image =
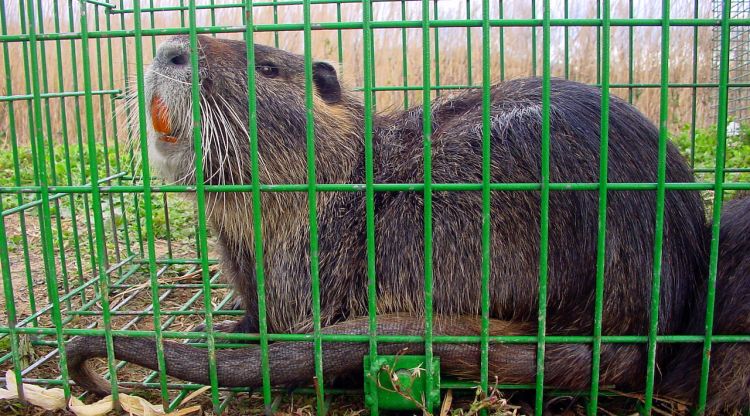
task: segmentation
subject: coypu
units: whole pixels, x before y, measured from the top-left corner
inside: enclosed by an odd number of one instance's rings
[[[491,233],[490,322],[492,334],[536,334],[540,246],[540,191],[493,191],[491,198]],[[548,335],[592,334],[598,222],[598,191],[551,191],[549,209]],[[433,192],[434,334],[478,334],[480,325],[482,192]],[[378,334],[424,334],[423,192],[376,192],[375,217]],[[608,201],[603,334],[647,334],[654,248],[656,191],[610,191]],[[245,42],[199,36],[204,178],[208,184],[250,183]],[[364,192],[320,192],[317,201],[322,332],[367,335],[367,272]],[[262,215],[267,322],[270,333],[304,333],[312,330],[309,224],[306,192],[263,192]],[[261,184],[303,183],[307,182],[304,62],[302,56],[255,44],[258,141]],[[167,179],[186,184],[194,182],[188,37],[179,36],[162,45],[147,77],[146,102],[151,102],[155,120],[148,124],[151,161]],[[318,183],[365,183],[363,103],[352,91],[340,85],[335,69],[327,63],[313,62],[315,158]],[[491,88],[491,182],[541,182],[542,81],[533,78],[504,82]],[[674,333],[686,318],[686,302],[705,270],[705,216],[698,191],[666,191],[658,333]],[[550,134],[550,181],[591,183],[599,180],[601,93],[597,88],[555,78],[551,82]],[[432,179],[435,183],[482,183],[481,91],[468,90],[452,96],[444,95],[431,103]],[[222,253],[222,269],[242,299],[247,315],[227,331],[257,332],[258,328],[251,208],[246,194],[207,193],[207,214]],[[373,116],[374,176],[376,183],[419,183],[423,181],[423,107]],[[653,183],[657,180],[658,130],[643,114],[614,96],[610,101],[609,182]],[[588,344],[550,344],[546,346],[545,385],[580,390],[590,384],[591,348]],[[646,345],[606,344],[601,347],[601,385],[638,390],[644,384]],[[310,381],[314,369],[311,342],[279,342],[270,344],[270,378],[273,385],[299,385]],[[530,383],[536,375],[536,345],[490,344],[490,374],[502,383]],[[219,385],[253,387],[261,384],[259,347],[251,344],[246,348],[216,351]],[[68,366],[72,378],[87,390],[104,394],[109,386],[85,365],[86,359],[107,355],[102,337],[78,337],[68,345]],[[184,344],[164,342],[168,375],[193,382],[208,383],[207,351]],[[434,344],[434,353],[442,358],[441,373],[468,378],[479,377],[479,348],[477,344]],[[363,371],[360,357],[369,351],[366,343],[324,343],[323,366],[326,379]],[[115,337],[115,357],[150,368],[157,368],[154,339]],[[666,182],[693,182],[693,174],[675,147],[667,145]],[[380,354],[399,352],[405,344],[379,343]],[[424,346],[413,344],[409,353],[419,353]]]
[[[750,194],[735,198],[724,205],[721,217],[715,298],[713,335],[750,335]],[[711,349],[706,410],[707,414],[727,414],[750,409],[750,343],[714,343]],[[660,394],[690,402],[697,400],[702,361],[703,343],[683,345],[675,354],[673,360],[665,365],[665,375],[661,382]],[[694,303],[695,309],[690,314],[693,318],[687,333],[704,335],[705,331],[706,294],[707,290],[705,281],[697,292],[699,299]]]

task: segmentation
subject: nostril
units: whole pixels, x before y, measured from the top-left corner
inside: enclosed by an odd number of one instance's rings
[[[171,65],[181,67],[189,64],[189,52],[187,47],[188,46],[180,43],[171,42],[161,46],[157,54],[157,59],[167,65]]]
[[[170,59],[170,62],[175,65],[178,66],[186,65],[188,62],[187,56],[184,54],[178,54]]]

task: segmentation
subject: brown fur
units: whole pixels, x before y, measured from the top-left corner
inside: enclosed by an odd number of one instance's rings
[[[721,216],[715,297],[713,334],[724,335],[750,335],[750,194],[726,203]],[[708,386],[708,397],[706,410],[708,414],[731,414],[750,409],[750,343],[713,343],[710,354]],[[662,394],[695,403],[697,399],[703,354],[703,343],[683,345],[666,368],[666,374],[662,383]],[[692,321],[689,326],[689,333],[704,335],[705,328],[707,281],[697,291],[698,298],[691,313]]]
[[[321,323],[328,333],[367,333],[367,266],[364,192],[317,192],[318,253],[311,253],[306,192],[262,193],[262,223],[268,330],[275,333],[312,331],[310,258],[319,255]],[[501,333],[535,334],[538,317],[540,198],[539,191],[493,191],[490,202],[491,252],[490,299],[491,326]],[[379,332],[418,335],[424,333],[424,200],[422,192],[406,191],[375,194],[375,255]],[[598,191],[555,191],[550,194],[547,322],[549,334],[591,334],[593,322]],[[652,191],[612,191],[608,192],[603,334],[647,334],[652,275],[656,193]],[[433,309],[437,318],[436,333],[476,334],[460,317],[480,315],[482,192],[433,192]],[[272,63],[280,72],[271,79],[256,71],[257,117],[261,184],[307,183],[303,58],[295,54],[255,45],[255,64]],[[501,83],[491,89],[491,181],[501,183],[539,183],[541,168],[542,84],[538,78]],[[687,318],[686,302],[705,272],[705,221],[700,195],[694,191],[666,191],[659,318],[659,333],[675,333]],[[340,87],[331,68],[315,63],[315,160],[318,183],[364,183],[363,104],[352,92]],[[553,78],[551,87],[550,136],[550,182],[598,182],[601,93],[596,88]],[[229,164],[243,166],[241,179],[223,174],[220,155],[231,151],[230,140],[247,121],[245,43],[200,36],[202,93],[207,97],[223,96],[229,100],[213,109],[217,113],[237,112],[239,120],[222,125],[224,142],[212,142],[203,173],[209,183],[250,183],[249,144],[242,139]],[[469,91],[436,99],[431,106],[432,179],[436,183],[481,183],[481,92]],[[258,316],[251,206],[247,195],[211,195],[210,221],[219,238],[223,269],[241,298],[248,313],[235,330],[257,332]],[[423,183],[423,107],[402,112],[373,116],[374,183]],[[610,98],[609,182],[656,182],[658,130],[627,102]],[[583,344],[549,344],[546,349],[545,383],[560,388],[584,388],[590,383],[591,347]],[[640,390],[645,382],[645,345],[603,344],[601,385]],[[309,383],[313,366],[308,343],[275,343],[271,345],[271,382],[283,385]],[[536,372],[535,345],[493,344],[490,353],[491,373],[501,382],[532,382]],[[260,379],[257,347],[218,352],[220,385],[258,386]],[[168,374],[198,383],[207,380],[205,351],[166,342]],[[323,346],[326,378],[360,371],[367,344],[327,343]],[[105,354],[100,339],[71,342],[69,364],[72,377],[89,390],[104,390],[83,365],[88,358]],[[435,352],[447,363],[461,363],[443,373],[475,378],[479,367],[478,345],[435,345]],[[118,357],[155,369],[154,357],[130,352],[153,349],[153,341],[117,338],[115,352]],[[692,182],[692,172],[671,143],[667,152],[667,182]],[[166,175],[191,180],[192,141],[186,140],[176,147],[162,146],[159,151],[183,156],[184,163]],[[157,60],[152,70],[169,70],[188,79],[190,73]],[[149,92],[160,94],[160,85],[174,90],[174,82],[153,79]],[[204,146],[212,122],[204,113]],[[175,111],[172,126],[186,118]],[[185,37],[170,41],[184,49]],[[173,108],[184,97],[175,92]],[[395,351],[396,346],[383,345],[383,352]]]

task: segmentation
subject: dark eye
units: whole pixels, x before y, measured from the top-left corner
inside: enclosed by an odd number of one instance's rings
[[[264,65],[260,65],[256,66],[256,69],[264,76],[268,78],[274,78],[278,76],[279,72],[279,68],[270,64],[262,64]]]

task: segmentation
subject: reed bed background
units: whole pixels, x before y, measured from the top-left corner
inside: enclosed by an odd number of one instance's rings
[[[443,85],[482,85],[481,28],[440,28],[431,32],[432,83]],[[612,27],[610,43],[610,81],[614,84],[660,82],[661,27]],[[422,86],[422,36],[421,29],[379,29],[374,32],[375,77],[377,86]],[[542,28],[514,27],[502,29],[503,60],[501,69],[501,28],[491,29],[491,74],[493,81],[542,74]],[[590,83],[599,82],[597,27],[571,27],[567,29],[568,48],[567,57],[565,50],[566,28],[553,27],[551,31],[552,75]],[[669,65],[670,83],[712,82],[712,27],[672,27],[670,31]],[[38,49],[41,92],[81,91],[84,87],[81,40],[40,41]],[[90,39],[91,69],[94,90],[125,90],[136,72],[134,38]],[[313,57],[341,63],[342,77],[354,88],[362,85],[363,46],[361,30],[342,30],[340,56],[337,31],[316,31],[312,33]],[[45,134],[58,143],[66,137],[70,142],[86,131],[74,121],[72,109],[83,105],[83,97],[43,99]],[[79,1],[44,0],[37,3],[35,12],[37,31],[47,33],[77,32],[81,30]],[[31,74],[27,43],[12,41],[9,45],[10,70],[0,88],[0,95],[31,94]],[[19,144],[29,143],[30,100],[17,100],[0,105],[0,141],[7,146],[13,129]],[[94,126],[98,137],[122,136],[121,122],[125,117],[116,113],[110,98],[118,94],[94,96]],[[431,8],[431,17],[442,19],[481,19],[481,1],[436,1]],[[693,89],[689,88],[670,88],[669,125],[673,130],[692,120]],[[375,20],[421,20],[421,2],[374,2],[373,15]],[[107,14],[102,8],[88,5],[88,30],[133,30],[134,14]],[[313,22],[344,21],[361,21],[362,5],[343,3],[311,6]],[[631,101],[656,122],[659,112],[659,88],[614,88],[611,92]],[[552,0],[552,18],[596,18],[601,6],[596,0]],[[537,1],[534,10],[529,0],[491,1],[491,18],[499,18],[501,10],[505,18],[542,17],[542,1]],[[612,0],[611,17],[661,18],[661,2],[633,0],[631,17],[629,0]],[[219,25],[241,30],[243,11],[237,7],[197,11],[198,26]],[[187,11],[142,12],[140,18],[143,28],[185,27],[188,17]],[[379,91],[376,95],[377,110],[381,111],[419,104],[421,91]],[[303,53],[303,32],[258,32],[255,41]],[[5,5],[8,34],[27,33],[29,12],[22,2]],[[710,103],[716,98],[714,89],[698,88],[696,95],[696,128],[714,124]],[[279,23],[301,23],[303,19],[301,5],[284,5],[280,0],[276,15]],[[672,1],[670,15],[674,18],[692,18],[697,11],[693,0]],[[146,36],[143,40],[145,66],[151,61],[155,48],[165,38]],[[274,8],[256,6],[254,21],[260,23],[274,23]],[[188,1],[143,0],[141,7],[180,5]],[[712,13],[709,1],[699,1],[697,17],[710,17]],[[132,2],[114,2],[119,9],[132,9]],[[241,38],[243,33],[218,34],[223,37]],[[8,111],[13,105],[15,123],[11,126]],[[214,4],[229,4],[235,0],[216,0]],[[206,5],[210,0],[201,0],[197,4]],[[633,49],[629,43],[632,29]],[[632,52],[632,74],[629,66]],[[0,70],[6,71],[2,60]]]

